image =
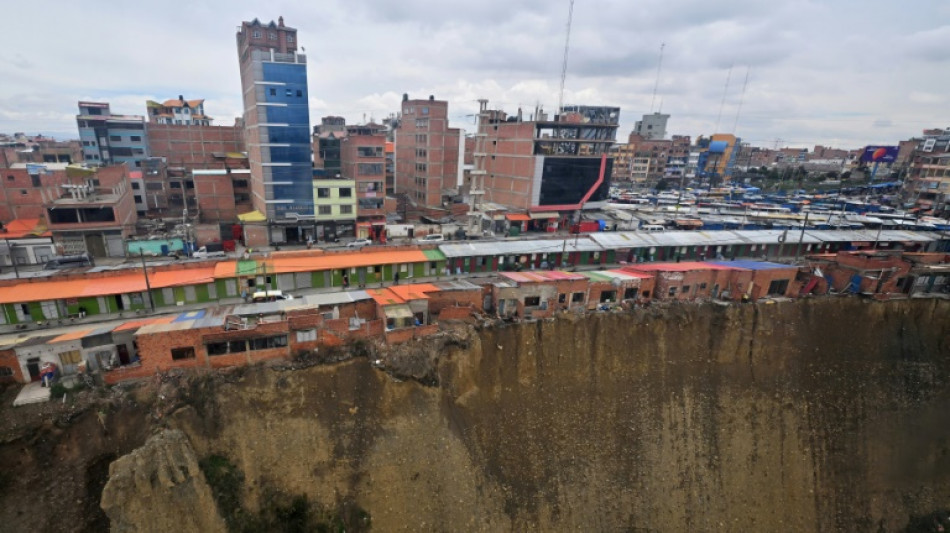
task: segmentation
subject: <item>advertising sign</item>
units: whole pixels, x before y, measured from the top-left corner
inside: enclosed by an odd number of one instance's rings
[[[860,160],[864,163],[892,163],[897,159],[899,148],[898,146],[866,146]]]

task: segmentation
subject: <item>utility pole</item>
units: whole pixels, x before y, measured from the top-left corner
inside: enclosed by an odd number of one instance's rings
[[[154,300],[151,293],[150,281],[149,280],[146,263],[145,262],[144,249],[140,248],[140,254],[144,276],[147,290],[146,293],[148,298],[149,304],[151,311],[155,312]]]
[[[795,260],[798,261],[800,256],[803,243],[804,235],[806,227],[807,227],[808,219],[810,212],[806,212],[804,222],[803,220],[799,241],[797,245]]]

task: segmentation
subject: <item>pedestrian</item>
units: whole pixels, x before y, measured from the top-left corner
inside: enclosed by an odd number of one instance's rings
[[[344,274],[342,278],[342,285],[345,290],[349,287],[349,281],[348,274]]]
[[[397,285],[399,284],[399,273],[398,271],[394,273],[394,284]]]

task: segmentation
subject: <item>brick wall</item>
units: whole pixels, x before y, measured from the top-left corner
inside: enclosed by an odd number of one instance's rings
[[[14,350],[2,350],[0,353],[0,367],[7,367],[12,371],[12,375],[8,376],[0,376],[0,384],[16,382],[17,383],[26,383],[29,381],[28,377],[24,377],[21,366]]]

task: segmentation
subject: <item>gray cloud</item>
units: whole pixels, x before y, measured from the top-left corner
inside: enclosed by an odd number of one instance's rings
[[[247,0],[207,0],[191,4],[186,11],[92,0],[81,4],[58,4],[53,18],[45,4],[20,2],[8,9],[7,45],[0,57],[0,131],[57,132],[74,135],[77,99],[109,100],[117,113],[144,114],[145,98],[205,97],[207,111],[224,125],[242,112],[234,32],[242,20],[286,18],[307,50],[312,122],[327,114],[343,115],[352,122],[396,112],[403,91],[417,98],[432,94],[450,101],[450,118],[469,130],[479,97],[513,112],[518,105],[532,110],[537,103],[552,111],[557,101],[568,0],[487,0],[463,3],[434,0],[386,0],[258,3]],[[747,139],[850,146],[899,140],[949,121],[933,112],[944,107],[950,70],[944,68],[950,46],[950,7],[938,0],[922,0],[912,9],[898,10],[883,0],[828,2],[793,0],[670,1],[580,0],[575,5],[565,102],[619,105],[622,110],[621,138],[652,104],[671,114],[670,131],[694,136],[713,133],[720,113],[719,128]],[[652,97],[659,44],[666,43],[656,102]],[[742,87],[747,67],[752,71],[744,96]],[[36,39],[35,26],[43,22],[44,38]],[[733,68],[728,90],[724,85],[730,64]],[[884,116],[888,127],[871,127]]]

